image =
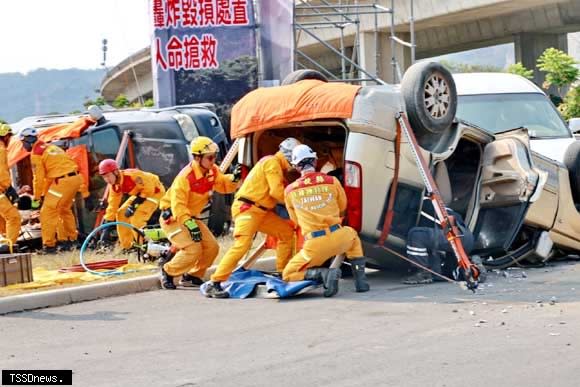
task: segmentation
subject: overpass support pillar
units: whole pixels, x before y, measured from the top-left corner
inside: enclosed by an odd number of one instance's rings
[[[360,39],[360,59],[359,63],[361,67],[370,74],[379,78],[388,83],[398,83],[401,81],[397,77],[392,65],[392,55],[390,34],[386,33],[363,32],[359,35]],[[394,52],[402,75],[411,64],[411,55],[410,48],[404,47],[396,43]],[[398,34],[399,38],[409,42],[409,34]],[[364,82],[362,83],[371,85],[375,82]],[[367,77],[363,74],[361,74],[362,79]]]
[[[534,76],[533,80],[537,85],[541,87],[545,79],[544,73],[540,71],[536,68],[537,60],[546,49],[552,47],[559,49],[567,53],[567,34],[563,33],[559,34],[537,33],[521,33],[516,35],[514,43],[515,43],[515,58],[516,62],[521,62],[526,68],[534,70]]]

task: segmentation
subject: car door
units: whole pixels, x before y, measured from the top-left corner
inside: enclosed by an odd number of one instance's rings
[[[546,173],[534,166],[531,154],[528,134],[526,128],[519,128],[500,133],[495,135],[495,140],[485,146],[481,171],[478,200],[479,211],[474,234],[476,239],[475,250],[492,254],[496,252],[503,252],[507,251],[521,227],[527,210],[530,204],[537,199],[547,178]]]

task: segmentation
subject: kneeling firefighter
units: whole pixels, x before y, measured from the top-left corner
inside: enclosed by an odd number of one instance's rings
[[[352,268],[356,292],[365,292],[370,289],[365,272],[365,259],[363,255],[362,245],[356,231],[350,227],[341,225],[341,215],[345,212],[347,205],[346,193],[337,179],[324,173],[315,171],[317,155],[308,145],[299,145],[292,151],[292,163],[301,174],[300,178],[287,187],[285,193],[285,202],[291,219],[300,226],[305,241],[301,250],[292,258],[283,271],[283,280],[288,281],[313,280],[323,283],[325,288],[324,295],[328,297],[335,295],[338,291],[338,284],[340,277],[340,268],[332,269],[320,267],[330,258],[336,255],[345,253],[346,257]]]
[[[99,163],[99,173],[110,187],[108,200],[108,204],[104,218],[105,222],[116,221],[128,223],[139,229],[143,228],[158,207],[161,199],[165,193],[165,189],[157,175],[137,169],[129,169],[121,170],[114,159],[105,159]],[[117,229],[120,246],[127,253],[133,246],[133,242],[140,240],[136,231],[118,224]],[[128,199],[121,205],[123,195],[129,195]]]
[[[41,231],[43,246],[41,253],[56,253],[56,236],[59,219],[62,223],[67,235],[77,235],[76,221],[71,207],[76,194],[83,183],[83,177],[79,174],[77,164],[64,150],[54,144],[47,144],[39,140],[37,130],[33,128],[26,128],[19,133],[19,137],[25,149],[31,153],[31,161],[33,172],[33,189],[34,199],[40,203],[40,220],[42,227]]]
[[[180,251],[168,262],[164,263],[161,270],[162,278],[162,288],[167,289],[175,289],[173,277],[183,275],[180,284],[184,286],[198,286],[203,283],[202,279],[208,267],[213,263],[219,252],[219,245],[209,229],[199,218],[201,213],[208,202],[212,191],[226,194],[234,192],[238,187],[241,176],[241,167],[236,167],[233,174],[223,174],[215,164],[218,147],[210,138],[201,136],[191,141],[191,152],[194,158],[192,162],[181,170],[162,199],[160,207],[161,213],[160,223],[163,230],[171,242]]]

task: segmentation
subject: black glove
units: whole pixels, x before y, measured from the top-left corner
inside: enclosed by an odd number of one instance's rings
[[[13,204],[17,202],[19,198],[19,196],[17,192],[14,187],[10,186],[5,190],[5,194],[6,196],[10,201]]]
[[[135,214],[136,210],[136,207],[134,203],[133,203],[127,207],[125,211],[125,216],[127,217],[131,217]]]
[[[233,182],[237,182],[241,179],[242,175],[242,166],[239,164],[237,164],[234,168],[233,173],[232,171],[233,177]]]
[[[189,231],[194,242],[201,242],[202,238],[202,234],[198,225],[195,219],[192,218],[187,220],[184,224],[184,225]]]

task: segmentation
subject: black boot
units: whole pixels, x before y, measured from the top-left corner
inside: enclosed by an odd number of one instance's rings
[[[70,241],[66,240],[64,241],[58,241],[57,244],[57,251],[61,252],[64,251],[71,251],[72,249],[72,244]]]
[[[42,249],[37,252],[37,254],[42,255],[48,255],[57,254],[57,248],[54,246],[43,246]]]
[[[306,271],[304,279],[316,281],[323,284],[325,291],[324,289],[323,295],[326,297],[331,297],[335,295],[338,291],[338,282],[341,274],[340,269],[317,268],[313,268]]]
[[[315,281],[321,283],[325,282],[324,281],[325,276],[326,278],[329,269],[327,268],[309,268],[311,269],[307,269],[306,274],[305,272],[304,280],[308,280]]]
[[[168,274],[167,273],[162,266],[161,271],[161,286],[163,289],[170,290],[174,290],[177,288],[176,287],[173,281],[173,277]]]
[[[181,279],[179,283],[181,286],[188,287],[197,287],[201,286],[204,282],[204,281],[197,277],[189,275],[190,274],[184,274]]]
[[[365,270],[365,257],[359,257],[351,259],[350,260],[355,287],[355,292],[366,292],[370,290],[370,287],[367,280]]]
[[[211,298],[227,298],[229,297],[229,293],[221,288],[221,286],[219,282],[210,281],[208,285],[205,290],[206,296],[206,297]]]
[[[335,295],[338,291],[339,281],[341,274],[340,268],[330,268],[324,281],[324,287],[325,289],[323,293],[324,297],[331,297]]]

